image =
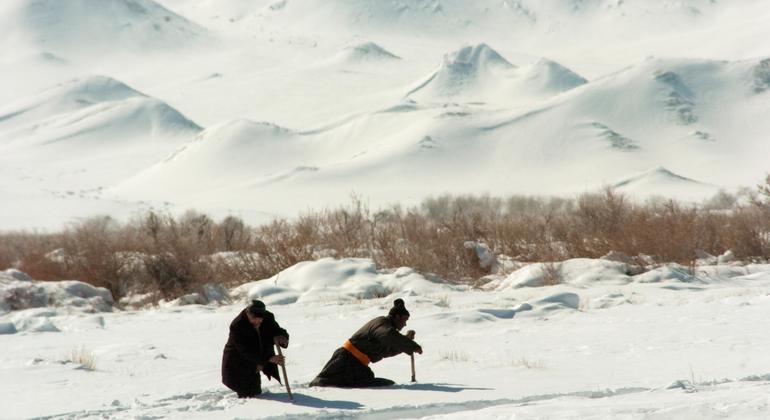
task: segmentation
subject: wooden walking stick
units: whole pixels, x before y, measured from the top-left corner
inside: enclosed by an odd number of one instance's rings
[[[283,373],[283,377],[286,389],[289,396],[289,400],[293,402],[294,401],[293,396],[291,392],[288,378],[286,373],[285,362],[284,360],[284,364],[281,365],[282,373]],[[276,344],[275,347],[276,345],[277,352],[279,356],[283,356],[280,345]]]
[[[416,382],[415,369],[415,363],[414,354],[412,354],[411,357],[411,371],[412,375],[411,378],[411,382]]]
[[[415,365],[414,351],[410,356],[411,360],[411,382],[416,382]],[[409,331],[412,340],[413,339],[414,339],[415,332],[412,330]]]

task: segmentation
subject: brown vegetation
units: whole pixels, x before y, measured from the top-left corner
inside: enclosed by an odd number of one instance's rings
[[[495,255],[504,254],[516,260],[553,262],[578,257],[598,258],[612,252],[625,255],[628,261],[639,266],[671,262],[692,266],[696,258],[705,254],[718,255],[732,249],[736,257],[745,261],[770,259],[770,175],[756,191],[745,191],[741,197],[722,193],[700,206],[689,206],[670,200],[654,200],[640,205],[609,189],[600,193],[584,194],[575,199],[526,197],[518,196],[505,199],[482,196],[443,196],[425,200],[419,207],[405,209],[397,206],[374,212],[357,198],[345,207],[305,214],[294,220],[277,220],[263,226],[251,227],[232,215],[219,222],[192,210],[177,218],[152,212],[123,224],[108,217],[95,217],[73,224],[57,234],[18,232],[0,234],[0,269],[15,267],[40,280],[77,279],[108,288],[117,299],[129,292],[151,292],[168,299],[199,290],[205,283],[218,283],[230,286],[270,277],[296,263],[328,256],[372,258],[382,268],[406,266],[458,282],[471,282],[489,273],[489,267],[483,267],[469,241],[486,244]],[[550,282],[558,282],[558,271],[547,272]]]

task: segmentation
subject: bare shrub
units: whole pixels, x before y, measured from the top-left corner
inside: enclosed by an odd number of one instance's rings
[[[213,233],[214,239],[217,244],[222,246],[224,251],[231,251],[248,249],[251,241],[251,235],[250,231],[246,226],[242,219],[232,216],[227,216],[215,228]]]
[[[66,360],[68,362],[74,363],[79,365],[81,369],[85,370],[92,371],[96,370],[96,359],[95,355],[84,346],[80,346],[71,350]]]
[[[643,268],[672,261],[694,268],[696,259],[705,255],[719,255],[730,249],[740,260],[770,260],[770,175],[755,191],[749,190],[732,195],[723,192],[699,207],[661,198],[639,204],[610,189],[570,199],[518,196],[502,199],[481,195],[442,196],[425,199],[420,205],[407,208],[395,205],[375,212],[355,195],[349,205],[306,213],[293,220],[280,219],[253,228],[236,216],[228,216],[218,223],[205,214],[190,210],[177,218],[151,211],[123,225],[103,215],[74,223],[59,233],[0,233],[0,268],[16,267],[41,280],[79,279],[110,289],[116,299],[129,292],[154,293],[168,299],[197,291],[209,282],[233,286],[248,281],[264,280],[297,263],[327,256],[372,258],[380,268],[410,267],[429,276],[472,285],[492,271],[494,264],[482,264],[475,244],[484,244],[492,255],[505,255],[518,262],[547,262],[543,272],[546,284],[559,284],[558,261],[579,257],[596,258],[613,253],[626,254],[628,263]]]
[[[258,229],[255,248],[259,256],[259,267],[267,274],[274,274],[299,262],[313,259],[313,244],[317,243],[319,233],[320,221],[316,216],[303,216],[296,223],[292,224],[285,220],[279,220]]]
[[[562,277],[561,272],[559,268],[556,263],[552,262],[547,262],[542,265],[543,284],[546,286],[550,286],[557,285],[562,283]]]
[[[439,353],[439,359],[444,360],[454,363],[458,363],[467,362],[471,359],[467,352],[451,349],[453,350],[441,350]]]
[[[545,365],[542,359],[531,359],[527,357],[522,356],[513,360],[511,363],[512,366],[517,367],[523,367],[527,369],[535,369],[540,370],[545,368]]]
[[[132,249],[131,241],[128,240],[128,231],[124,229],[113,219],[108,216],[96,216],[74,224],[65,230],[62,239],[66,262],[66,272],[69,277],[87,282],[96,286],[108,288],[116,300],[125,295],[130,285],[130,273],[126,271],[129,262],[121,253]]]
[[[211,229],[212,223],[208,217],[192,212],[188,212],[178,221],[169,215],[160,215],[150,212],[143,220],[144,231],[150,236],[151,240],[141,254],[148,279],[154,290],[159,292],[164,298],[169,299],[192,292],[201,287],[212,279],[210,265],[206,263],[204,256],[210,251]]]

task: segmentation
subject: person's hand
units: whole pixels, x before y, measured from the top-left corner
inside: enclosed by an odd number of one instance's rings
[[[257,373],[261,372],[264,368],[265,367],[259,364],[257,364],[256,370],[256,374]]]
[[[283,366],[285,362],[285,357],[281,355],[275,355],[277,356],[272,356],[269,360],[269,361],[278,365]]]
[[[422,354],[423,352],[422,347],[418,345],[416,349],[413,351],[419,354]]]
[[[415,334],[416,334],[414,330],[408,330],[405,335],[410,339],[414,340]]]
[[[278,336],[274,337],[274,343],[282,347],[283,348],[287,348],[289,343],[289,339],[287,337],[283,336]]]

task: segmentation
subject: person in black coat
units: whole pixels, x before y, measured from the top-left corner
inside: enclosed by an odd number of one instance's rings
[[[287,331],[278,325],[273,314],[266,310],[264,303],[255,299],[246,309],[242,310],[238,316],[231,322],[229,329],[229,338],[224,348],[222,360],[222,383],[237,393],[239,398],[253,398],[262,393],[261,386],[260,372],[264,373],[268,378],[274,378],[280,382],[277,366],[285,363],[284,357],[275,355],[273,345],[277,344],[284,348],[288,347],[289,337]]]
[[[319,374],[311,381],[310,386],[335,387],[373,387],[394,385],[394,381],[383,378],[376,378],[372,370],[367,366],[371,363],[375,363],[384,358],[395,356],[402,353],[410,354],[417,353],[422,354],[422,347],[413,341],[415,333],[410,330],[405,336],[399,332],[405,326],[410,315],[402,299],[396,299],[387,316],[380,316],[368,322],[357,331],[339,348],[335,352]]]

